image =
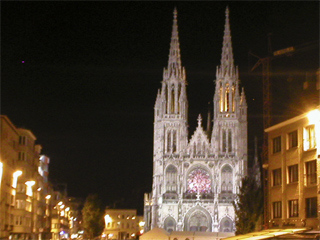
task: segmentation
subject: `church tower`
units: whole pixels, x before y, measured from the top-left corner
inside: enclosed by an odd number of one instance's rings
[[[227,7],[226,12],[225,26],[221,59],[220,66],[217,66],[215,83],[216,83],[214,98],[213,100],[214,104],[214,121],[211,143],[212,141],[213,151],[222,156],[236,156],[241,159],[242,159],[243,163],[239,165],[239,169],[241,175],[247,175],[247,106],[243,87],[240,96],[239,93],[239,76],[238,67],[234,66],[230,26],[229,19],[229,10]]]
[[[174,14],[168,65],[163,72],[163,79],[161,88],[157,94],[154,110],[154,144],[152,193],[145,195],[144,204],[145,232],[155,227],[163,228],[167,231],[182,231],[231,232],[235,231],[235,218],[234,209],[232,204],[238,191],[241,178],[247,174],[247,107],[243,88],[240,95],[239,86],[239,76],[238,69],[234,67],[229,18],[229,11],[227,7],[222,52],[221,63],[216,72],[216,84],[213,105],[213,128],[208,124],[206,131],[202,125],[202,116],[198,116],[198,125],[192,136],[188,140],[188,103],[186,91],[186,74],[181,62],[177,18],[177,9],[174,10]]]

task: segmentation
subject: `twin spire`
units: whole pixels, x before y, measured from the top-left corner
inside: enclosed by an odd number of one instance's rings
[[[173,14],[174,15],[173,22],[171,39],[169,55],[168,66],[166,70],[164,72],[164,79],[169,79],[167,78],[173,77],[177,79],[180,79],[185,80],[185,69],[181,65],[180,46],[178,33],[177,14],[177,10],[175,7]]]
[[[227,74],[230,78],[238,74],[238,70],[235,68],[234,63],[232,46],[230,26],[229,19],[229,7],[226,8],[225,17],[226,15],[223,43],[220,67],[217,67],[217,78],[225,77]],[[174,8],[173,17],[173,22],[171,39],[167,72],[165,70],[164,75],[167,74],[167,79],[173,76],[179,78],[185,79],[185,70],[181,65],[180,46],[178,33],[177,14],[177,10],[178,9]]]
[[[232,77],[236,77],[237,80],[238,78],[238,69],[235,68],[234,63],[232,46],[231,35],[229,19],[229,9],[227,6],[226,10],[225,15],[226,16],[224,33],[221,60],[220,67],[217,67],[217,71],[216,75],[217,79],[227,77],[225,76]]]

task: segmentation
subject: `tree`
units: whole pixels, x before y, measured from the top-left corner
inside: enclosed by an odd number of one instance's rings
[[[93,194],[90,194],[86,199],[83,209],[82,208],[83,225],[85,232],[88,238],[92,239],[93,238],[101,235],[105,226],[104,219],[104,209],[102,209],[101,201],[100,200],[97,195]]]
[[[263,195],[262,188],[258,186],[254,178],[250,177],[246,177],[242,179],[242,184],[240,188],[240,192],[241,193],[237,194],[236,201],[232,204],[234,204],[235,213],[236,217],[236,235],[240,234],[244,234],[255,231],[256,226],[257,222],[263,211]]]

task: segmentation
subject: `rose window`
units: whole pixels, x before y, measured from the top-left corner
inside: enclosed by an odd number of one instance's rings
[[[189,174],[188,179],[188,189],[187,189],[189,193],[207,193],[211,191],[211,182],[210,175],[204,170],[199,168],[194,170]]]

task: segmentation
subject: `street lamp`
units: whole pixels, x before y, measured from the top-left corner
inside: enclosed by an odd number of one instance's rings
[[[18,177],[22,175],[22,171],[18,170],[14,172],[13,175],[13,180],[12,187],[15,188],[17,187],[17,181]]]
[[[31,197],[33,195],[32,186],[36,185],[35,184],[35,181],[28,181],[24,183],[27,185],[27,189],[26,194]]]

